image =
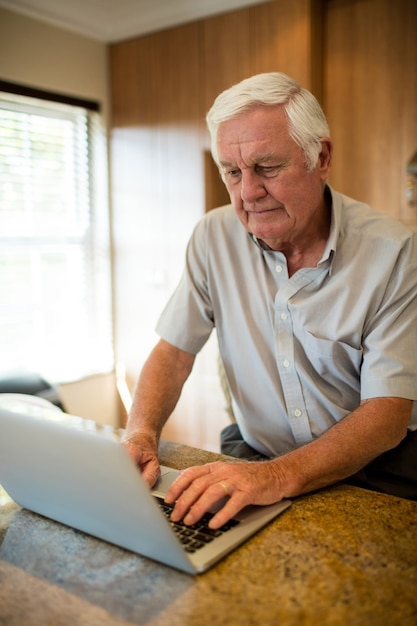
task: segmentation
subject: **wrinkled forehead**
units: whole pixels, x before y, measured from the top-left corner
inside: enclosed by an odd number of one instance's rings
[[[218,128],[217,141],[218,160],[220,165],[225,166],[238,163],[241,159],[247,164],[264,162],[272,157],[280,155],[297,146],[289,133],[287,117],[281,107],[267,107],[263,106],[249,110],[221,123]]]

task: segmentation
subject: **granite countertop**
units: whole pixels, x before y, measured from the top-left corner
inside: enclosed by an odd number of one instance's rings
[[[0,624],[10,626],[52,625],[57,626],[89,625],[216,626],[259,626],[362,625],[417,626],[417,503],[341,484],[337,486],[294,499],[291,507],[264,529],[207,573],[197,577],[187,575],[96,539],[25,510],[10,502],[0,507]],[[220,458],[219,455],[162,441],[160,452],[161,462],[179,468]]]

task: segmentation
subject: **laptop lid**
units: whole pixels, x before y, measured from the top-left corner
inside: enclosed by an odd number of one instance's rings
[[[194,553],[186,552],[158,505],[136,466],[120,443],[107,435],[85,428],[86,422],[80,418],[61,413],[50,413],[47,417],[30,415],[0,408],[0,483],[18,504],[37,513],[190,574],[202,573],[290,505],[289,500],[267,507],[249,507],[237,516],[239,525]],[[163,473],[154,490],[156,494],[163,496],[179,472],[163,467]]]

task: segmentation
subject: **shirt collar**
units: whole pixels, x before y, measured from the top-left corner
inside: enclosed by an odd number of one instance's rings
[[[261,251],[271,251],[272,249],[264,242],[260,239],[257,238],[253,233],[249,233],[250,238]]]
[[[342,208],[340,195],[334,193],[333,189],[327,184],[324,192],[327,200],[330,204],[331,214],[331,219],[329,235],[322,257],[318,264],[318,266],[325,263],[329,263],[329,274],[332,274],[332,265],[340,233],[342,217]]]

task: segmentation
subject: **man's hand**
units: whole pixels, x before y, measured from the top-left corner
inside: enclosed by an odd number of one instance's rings
[[[123,438],[121,442],[126,449],[128,453],[140,470],[143,478],[151,488],[155,484],[160,475],[160,469],[157,451],[157,445],[154,438],[138,432]]]
[[[174,522],[183,519],[185,524],[190,525],[196,523],[213,505],[227,497],[226,501],[210,522],[210,527],[214,529],[222,526],[237,514],[241,509],[250,504],[267,505],[277,502],[284,497],[281,488],[282,479],[279,468],[274,462],[216,462],[189,468],[183,471],[171,487],[165,499],[167,503],[176,503],[171,517]]]

